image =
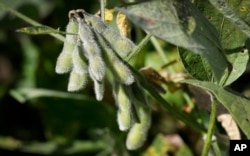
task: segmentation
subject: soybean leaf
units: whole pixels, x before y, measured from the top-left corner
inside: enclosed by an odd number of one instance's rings
[[[211,4],[213,4],[215,8],[216,8],[228,19],[235,25],[244,33],[249,37],[250,37],[250,28],[248,24],[243,20],[240,17],[228,4],[228,1],[224,0],[209,0]],[[244,0],[238,1],[240,0],[235,0],[230,3],[232,3],[237,4],[232,7],[236,7],[240,6],[242,8],[238,9],[242,12],[246,12],[246,15],[248,11],[247,11],[250,4],[248,0]],[[239,4],[241,5],[237,5],[238,4]]]
[[[194,78],[198,80],[209,81],[213,81],[213,74],[211,69],[206,59],[200,55],[198,54],[191,53],[187,50],[182,48],[178,48],[178,51],[180,55],[180,57],[185,68],[190,75]]]
[[[226,82],[225,85],[229,85],[230,84],[236,80],[242,75],[245,70],[246,69],[249,58],[249,54],[248,51],[244,51],[242,52],[235,53],[229,54],[227,55],[228,59],[231,63],[232,65],[232,69]]]
[[[200,0],[196,0],[198,1],[195,1],[195,5],[197,6],[216,28],[219,32],[222,45],[223,49],[225,49],[226,55],[228,59],[232,66],[232,69],[226,82],[225,81],[225,85],[228,85],[235,81],[245,70],[249,57],[247,51],[245,51],[247,46],[249,48],[250,46],[247,35],[242,32],[241,29],[238,28],[228,20],[215,8],[207,1]],[[246,0],[240,0],[242,1],[234,0],[230,0],[232,1],[228,1],[228,5],[225,6],[229,7],[229,5],[238,16],[239,14],[239,20],[250,21],[250,15],[247,9],[250,8],[250,1]]]
[[[156,0],[158,1],[153,1],[141,3],[136,5],[129,6],[119,9],[128,16],[132,22],[154,35],[168,42],[189,50],[191,52],[203,55],[210,65],[216,80],[219,82],[223,80],[227,75],[227,61],[224,55],[221,50],[222,49],[220,43],[216,29],[211,24],[208,20],[202,16],[201,12],[189,1],[175,0]]]
[[[210,82],[204,82],[196,80],[185,80],[181,82],[190,84],[195,86],[200,87],[213,93],[215,97],[219,100],[229,112],[231,114],[247,137],[249,140],[250,136],[250,99],[248,99],[234,92],[227,90],[224,88],[220,86]]]

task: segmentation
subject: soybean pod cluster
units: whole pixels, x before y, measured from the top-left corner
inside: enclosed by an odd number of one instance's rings
[[[104,91],[104,84],[105,72],[107,69],[111,71],[112,75],[112,88],[115,101],[118,108],[117,115],[117,120],[120,131],[128,131],[126,145],[129,150],[135,150],[142,146],[147,136],[148,130],[151,124],[151,114],[146,94],[136,76],[134,76],[132,71],[127,63],[122,59],[129,55],[131,51],[135,48],[135,44],[127,38],[121,35],[108,26],[102,21],[100,17],[88,13],[81,9],[76,10],[71,10],[68,15],[69,21],[66,27],[66,35],[62,51],[57,59],[55,71],[60,74],[70,73],[69,78],[68,86],[67,90],[71,92],[73,91],[77,91],[84,88],[88,82],[89,78],[94,82],[94,90],[97,100],[100,101],[103,99]]]

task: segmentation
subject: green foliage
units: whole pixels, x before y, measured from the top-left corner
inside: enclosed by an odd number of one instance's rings
[[[221,50],[222,49],[220,43],[218,35],[216,30],[202,14],[189,1],[184,1],[161,0],[148,3],[143,3],[138,5],[134,5],[121,9],[134,23],[138,25],[145,30],[162,39],[168,42],[187,49],[195,53],[201,54],[206,58],[210,65],[214,75],[217,82],[223,81],[227,75],[226,71],[228,70],[227,62]]]
[[[249,113],[250,107],[249,102],[250,104],[250,99],[243,97],[234,92],[226,90],[226,89],[213,83],[208,82],[204,82],[195,80],[186,80],[183,82],[187,83],[203,88],[213,93],[218,100],[223,104],[234,118],[236,120],[240,127],[246,135],[249,140],[250,136],[250,128]]]

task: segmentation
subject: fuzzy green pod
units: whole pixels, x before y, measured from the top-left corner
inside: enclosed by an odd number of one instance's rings
[[[95,33],[95,34],[97,38],[99,43],[106,53],[104,53],[104,54],[106,61],[106,62],[111,70],[118,78],[123,84],[129,85],[133,83],[134,81],[134,77],[131,71],[127,65],[126,66],[126,62],[122,62],[124,61],[106,44],[104,39],[103,38],[99,33]]]
[[[70,34],[66,34],[66,36],[63,47],[62,51],[57,59],[56,65],[55,69],[56,73],[60,74],[67,73],[71,71],[73,66],[72,61],[72,53],[74,49],[77,42],[77,35],[72,35],[78,33],[78,24],[75,18],[74,17],[70,17],[69,20],[69,22],[66,27],[66,33],[72,33]]]
[[[97,81],[94,77],[92,72],[90,70],[89,72],[90,78],[93,80],[94,84],[94,88],[95,96],[97,101],[101,101],[103,99],[105,87],[104,86],[104,80],[100,81]]]
[[[70,92],[77,91],[84,88],[87,83],[88,79],[88,74],[84,73],[79,73],[73,68],[74,69],[70,72],[69,83],[68,81],[68,86],[67,90]]]
[[[81,39],[85,54],[86,58],[87,57],[89,64],[89,72],[92,73],[93,78],[97,81],[102,81],[104,77],[105,73],[105,64],[102,58],[101,53],[100,47],[98,45],[95,40],[94,35],[91,29],[79,16],[77,19],[79,26],[79,32],[78,32],[80,39]]]
[[[111,28],[106,25],[100,18],[94,15],[89,14],[85,12],[83,12],[84,17],[85,21],[90,24],[92,28],[103,36],[109,45],[110,46],[123,58],[127,57],[135,46],[135,45],[132,41],[127,38],[122,36]]]
[[[117,84],[113,86],[113,93],[116,103],[118,107],[117,118],[118,125],[120,130],[122,131],[126,131],[130,128],[134,121],[133,122],[133,117],[132,104],[130,99],[129,90],[127,90],[126,86],[118,84]]]
[[[130,150],[135,150],[141,147],[144,143],[147,137],[147,134],[151,124],[151,113],[150,108],[146,106],[136,102],[134,104],[135,110],[136,108],[137,115],[139,119],[139,123],[135,123],[130,130],[127,136],[126,143],[127,148]]]
[[[84,50],[80,41],[78,41],[77,45],[76,45],[72,54],[73,67],[76,72],[82,74],[88,74],[88,68],[87,61],[83,54],[83,50]]]
[[[99,81],[94,80],[94,88],[96,99],[97,101],[101,101],[103,99],[104,93],[104,81],[103,80],[99,82]]]

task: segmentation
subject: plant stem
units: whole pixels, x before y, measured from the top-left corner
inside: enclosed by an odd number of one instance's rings
[[[216,117],[216,111],[218,110],[216,110],[218,102],[216,98],[213,97],[213,99],[211,111],[209,125],[207,133],[207,135],[204,145],[202,152],[202,156],[207,156],[210,148],[212,138],[215,125]]]
[[[132,51],[127,57],[128,58],[125,58],[126,61],[130,61],[131,59],[132,58],[140,52],[142,48],[146,45],[152,36],[151,34],[147,34],[143,39]]]
[[[212,146],[215,154],[215,156],[221,156],[221,152],[217,142],[212,142]]]
[[[105,22],[105,12],[106,0],[101,0],[101,2],[99,3],[101,3],[100,7],[101,17],[102,21]]]
[[[150,38],[152,39],[150,39],[153,45],[159,54],[161,58],[162,59],[164,64],[167,64],[168,62],[168,60],[163,49],[162,48],[159,43],[154,36],[152,37]]]
[[[24,21],[34,26],[41,26],[43,25],[39,23],[30,18],[15,10],[9,7],[8,7],[2,3],[0,3],[0,8],[2,8],[2,9],[7,11],[11,13]],[[61,35],[59,34],[53,34],[51,33],[50,35],[62,41],[64,41],[65,38]]]
[[[154,37],[150,37],[152,38],[150,39],[153,45],[157,51],[160,56],[160,57],[163,61],[164,64],[168,64],[169,63],[169,59],[168,61],[166,54],[165,56],[165,53],[163,49],[156,38],[153,36]],[[173,68],[171,67],[173,66],[170,66],[168,67],[171,72],[174,72]]]

